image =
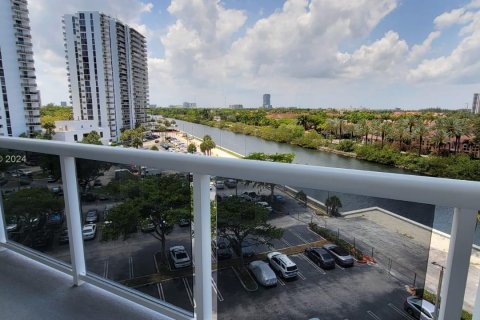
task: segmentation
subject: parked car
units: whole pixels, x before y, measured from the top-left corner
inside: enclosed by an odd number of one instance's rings
[[[84,225],[82,231],[83,240],[90,240],[95,238],[96,234],[96,224],[86,224],[88,225]]]
[[[49,246],[52,242],[53,238],[53,233],[50,231],[44,230],[40,230],[36,232],[35,233],[32,238],[32,247],[35,248],[41,248]]]
[[[353,258],[347,251],[340,247],[334,244],[328,243],[323,246],[323,248],[327,250],[334,258],[337,264],[338,264],[343,267],[352,267],[354,263],[354,259]]]
[[[247,240],[244,240],[241,245],[242,255],[245,257],[251,257],[255,254],[254,245],[254,244]]]
[[[225,189],[225,185],[223,180],[220,180],[216,181],[216,189]]]
[[[54,212],[47,215],[47,219],[46,224],[49,225],[59,225],[63,224],[64,218],[63,219],[63,214],[60,212]]]
[[[94,183],[94,187],[101,187],[102,185],[102,183],[100,179],[95,179]]]
[[[52,187],[51,191],[56,195],[60,196],[63,195],[63,190],[61,186],[54,186],[56,187]]]
[[[285,202],[285,198],[281,195],[273,195],[272,199],[274,202],[283,203]]]
[[[225,186],[228,188],[235,188],[237,185],[237,180],[233,179],[227,179],[225,182]]]
[[[96,200],[96,198],[97,198],[95,194],[91,193],[82,193],[81,198],[81,200],[88,202],[92,202]]]
[[[268,213],[273,213],[273,209],[267,202],[263,201],[258,201],[260,202],[255,202],[259,205],[265,208],[266,210],[267,208]]]
[[[94,223],[98,222],[99,218],[98,211],[96,209],[92,209],[87,212],[85,220],[85,223]]]
[[[59,244],[64,244],[69,242],[68,228],[64,228],[60,234],[59,239]]]
[[[191,265],[191,260],[184,246],[172,246],[174,247],[170,247],[169,252],[170,252],[170,256],[174,264],[174,267],[177,268],[187,267]]]
[[[47,178],[47,183],[53,183],[57,181],[57,178],[52,175],[48,175]]]
[[[271,252],[267,254],[269,262],[273,269],[281,273],[283,278],[292,278],[297,276],[298,272],[298,268],[296,264],[287,256],[278,252]]]
[[[231,258],[233,253],[229,243],[227,239],[221,237],[217,237],[219,238],[212,240],[212,250],[216,255],[218,259],[226,259]]]
[[[13,217],[6,219],[6,228],[7,232],[16,232],[20,230],[21,224],[19,220]]]
[[[255,277],[258,282],[262,285],[265,286],[276,286],[277,284],[277,277],[273,270],[270,267],[266,262],[258,260],[254,261],[252,261],[248,266],[249,269]]]
[[[313,247],[307,247],[304,252],[307,257],[324,269],[331,269],[335,268],[335,261],[331,254],[324,249],[323,248]]]
[[[408,314],[416,319],[425,320],[430,320],[434,319],[435,305],[434,305],[428,301],[414,296],[410,296],[405,300],[404,305],[404,309]]]
[[[244,192],[239,196],[245,200],[250,201],[257,201],[259,198],[256,192]]]
[[[184,218],[183,218],[179,220],[179,226],[181,227],[185,227],[190,225],[190,219]]]
[[[154,223],[153,223],[152,219],[148,218],[147,218],[141,221],[141,231],[146,233],[147,232],[151,232],[155,231],[156,228]]]

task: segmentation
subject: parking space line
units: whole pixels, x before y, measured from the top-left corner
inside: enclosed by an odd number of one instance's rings
[[[220,292],[218,288],[216,283],[212,277],[211,281],[212,279],[212,286],[217,295],[218,300],[220,301],[224,301],[223,295]]]
[[[277,275],[277,280],[279,284],[280,282],[280,285],[285,286],[285,282],[279,277]]]
[[[416,320],[408,314],[404,312],[391,303],[388,303],[388,306],[391,308],[406,319],[411,320]]]
[[[303,280],[306,280],[306,278],[301,272],[297,272],[298,276]]]
[[[153,257],[156,270],[157,273],[159,273],[159,269],[158,264],[156,257],[156,253],[154,253]]]
[[[165,297],[162,284],[161,283],[157,283],[157,289],[159,296],[160,300],[161,300],[165,301]]]
[[[194,307],[193,294],[187,278],[183,277],[182,280],[186,289],[188,296],[189,299],[192,306]]]
[[[106,280],[108,277],[109,263],[108,259],[104,261],[104,269],[103,276]]]
[[[345,270],[345,268],[341,266],[337,263],[336,262],[336,266],[342,270]]]
[[[305,243],[309,243],[311,241],[308,241],[299,234],[297,232],[290,230],[288,231],[290,232],[299,239],[303,242]]]
[[[293,245],[282,237],[281,240],[283,243],[289,247],[293,246]]]
[[[373,319],[377,320],[381,320],[381,318],[380,318],[371,311],[369,310],[368,309],[367,314],[369,314]]]
[[[303,254],[300,254],[296,256],[300,257],[299,258],[307,262],[308,263],[318,271],[322,274],[325,275],[326,273],[325,271]]]
[[[212,256],[212,263],[216,263],[217,261],[216,256],[213,252],[213,250],[211,254]]]
[[[129,257],[129,276],[131,280],[134,276],[133,267],[133,257]]]

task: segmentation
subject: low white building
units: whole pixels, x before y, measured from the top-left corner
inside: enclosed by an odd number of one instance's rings
[[[102,144],[108,145],[111,140],[109,128],[98,127],[95,120],[72,120],[68,121],[55,121],[55,127],[56,125],[55,133],[52,138],[53,140],[69,142],[81,142],[90,132],[95,131],[100,135]]]

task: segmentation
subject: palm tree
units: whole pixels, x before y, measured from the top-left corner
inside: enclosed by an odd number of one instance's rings
[[[303,126],[305,131],[307,131],[309,126],[308,116],[304,114],[303,114],[297,117],[297,125],[299,125]]]
[[[399,150],[402,150],[402,145],[406,137],[408,137],[408,124],[409,123],[402,119],[395,122],[391,133],[392,140],[395,141],[395,140],[399,142]]]
[[[436,150],[436,153],[439,154],[440,148],[444,143],[447,137],[447,133],[440,127],[437,127],[432,136],[430,139],[430,142],[433,143],[434,147],[434,150]]]
[[[327,209],[327,214],[328,214],[332,216],[338,216],[339,214],[338,210],[342,207],[342,205],[341,201],[337,196],[333,195],[328,197],[325,202],[325,205]]]
[[[416,125],[414,131],[414,136],[417,137],[418,137],[419,143],[419,149],[418,154],[420,157],[422,150],[423,137],[429,133],[429,128],[421,121],[419,121]]]
[[[450,117],[444,118],[442,122],[442,126],[447,134],[449,138],[455,138],[454,146],[454,150],[455,154],[458,152],[461,138],[462,135],[470,135],[470,129],[467,123],[466,119],[462,119]]]
[[[365,144],[369,143],[368,142],[368,136],[371,130],[370,126],[367,120],[365,119],[361,119],[356,125],[356,127],[357,131],[360,135],[365,137]]]
[[[388,121],[384,121],[380,124],[379,128],[379,132],[381,137],[381,146],[383,149],[385,138],[389,136],[392,131],[392,123]]]

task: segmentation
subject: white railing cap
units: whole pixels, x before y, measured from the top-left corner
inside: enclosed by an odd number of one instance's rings
[[[21,138],[0,137],[0,147],[6,149],[12,149],[51,154],[117,163],[141,165],[154,168],[211,175],[223,177],[265,182],[298,187],[331,191],[423,203],[452,207],[480,209],[480,182],[399,174],[294,164],[290,164],[190,155],[129,148],[112,147]]]

